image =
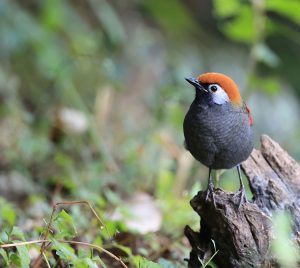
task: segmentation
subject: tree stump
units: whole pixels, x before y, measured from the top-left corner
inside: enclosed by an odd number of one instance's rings
[[[261,138],[261,150],[254,149],[248,159],[242,164],[242,168],[249,182],[250,188],[253,194],[253,200],[245,204],[238,210],[238,198],[232,193],[228,193],[218,188],[214,190],[214,195],[216,206],[215,208],[210,197],[206,202],[205,199],[205,192],[201,191],[191,200],[191,206],[197,212],[200,217],[200,232],[196,232],[186,225],[184,232],[190,243],[192,248],[188,262],[188,268],[199,268],[204,263],[208,261],[213,255],[217,251],[213,259],[216,264],[220,267],[275,267],[276,260],[272,258],[269,251],[272,234],[272,212],[275,210],[289,210],[294,220],[294,234],[300,231],[300,200],[296,197],[300,196],[300,165],[285,151],[274,141],[269,137],[264,134]]]

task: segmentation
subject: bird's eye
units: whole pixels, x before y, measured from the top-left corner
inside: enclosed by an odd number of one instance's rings
[[[210,85],[209,87],[210,91],[215,92],[218,90],[218,86],[216,85]]]
[[[208,87],[208,92],[209,90],[211,97],[212,95],[213,102],[217,104],[224,104],[224,103],[229,101],[229,97],[227,93],[220,85],[215,83],[216,84],[210,84]]]

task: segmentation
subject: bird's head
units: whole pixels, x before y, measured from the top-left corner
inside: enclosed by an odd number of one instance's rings
[[[202,98],[207,100],[208,102],[213,103],[220,105],[224,104],[228,102],[236,106],[241,106],[243,103],[242,99],[237,86],[233,80],[229,77],[223,74],[219,73],[205,73],[195,78],[185,78],[188,82],[194,86],[196,90],[196,95]]]

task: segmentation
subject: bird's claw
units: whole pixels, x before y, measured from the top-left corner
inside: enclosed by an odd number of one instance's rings
[[[239,196],[239,200],[240,198],[238,208],[239,210],[241,207],[244,203],[248,203],[248,201],[246,197],[245,190],[244,188],[240,188],[234,195],[234,199],[237,196]]]
[[[216,205],[214,195],[214,187],[212,183],[210,183],[209,182],[208,187],[206,191],[206,195],[205,199],[206,203],[208,201],[208,197],[211,196],[211,198],[215,208],[216,208]]]

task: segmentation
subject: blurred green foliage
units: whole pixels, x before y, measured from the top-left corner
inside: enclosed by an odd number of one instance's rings
[[[170,1],[46,0],[1,0],[0,8],[0,183],[7,186],[0,190],[0,219],[1,243],[36,239],[42,231],[43,219],[48,219],[51,212],[51,205],[59,200],[86,200],[93,203],[112,235],[129,231],[124,217],[132,214],[126,200],[139,192],[147,192],[155,201],[163,218],[158,237],[166,238],[171,246],[161,253],[163,242],[154,234],[146,242],[144,253],[137,254],[134,249],[123,245],[130,263],[142,267],[183,267],[182,257],[189,253],[181,236],[184,225],[198,225],[197,217],[189,206],[189,199],[199,188],[205,187],[207,171],[188,155],[183,147],[182,121],[194,94],[185,82],[183,77],[209,71],[225,72],[236,80],[254,115],[254,126],[257,140],[262,133],[267,133],[280,142],[300,161],[299,99],[300,93],[298,67],[300,60],[300,2],[295,0],[240,1],[236,0],[193,1],[174,0]],[[96,223],[78,209],[73,207],[59,213],[55,220],[55,227],[62,236],[74,237],[80,232],[79,238],[105,247],[111,237],[103,232],[95,238]],[[106,263],[87,249],[76,253],[70,245],[55,241],[53,247],[62,260],[80,267],[95,267]],[[1,265],[21,265],[28,267],[28,247],[18,247],[17,251],[0,249]],[[234,191],[238,188],[231,173],[225,173],[220,181],[223,188]],[[119,209],[123,218],[115,220],[108,216]],[[57,260],[47,252],[51,265],[56,265]],[[18,234],[13,226],[20,226]]]
[[[274,226],[274,233],[276,235],[272,243],[272,250],[274,254],[278,260],[281,267],[297,267],[297,263],[299,262],[299,256],[296,242],[295,242],[291,236],[292,228],[292,222],[291,215],[287,212],[282,212],[282,211],[275,214],[273,218]]]

